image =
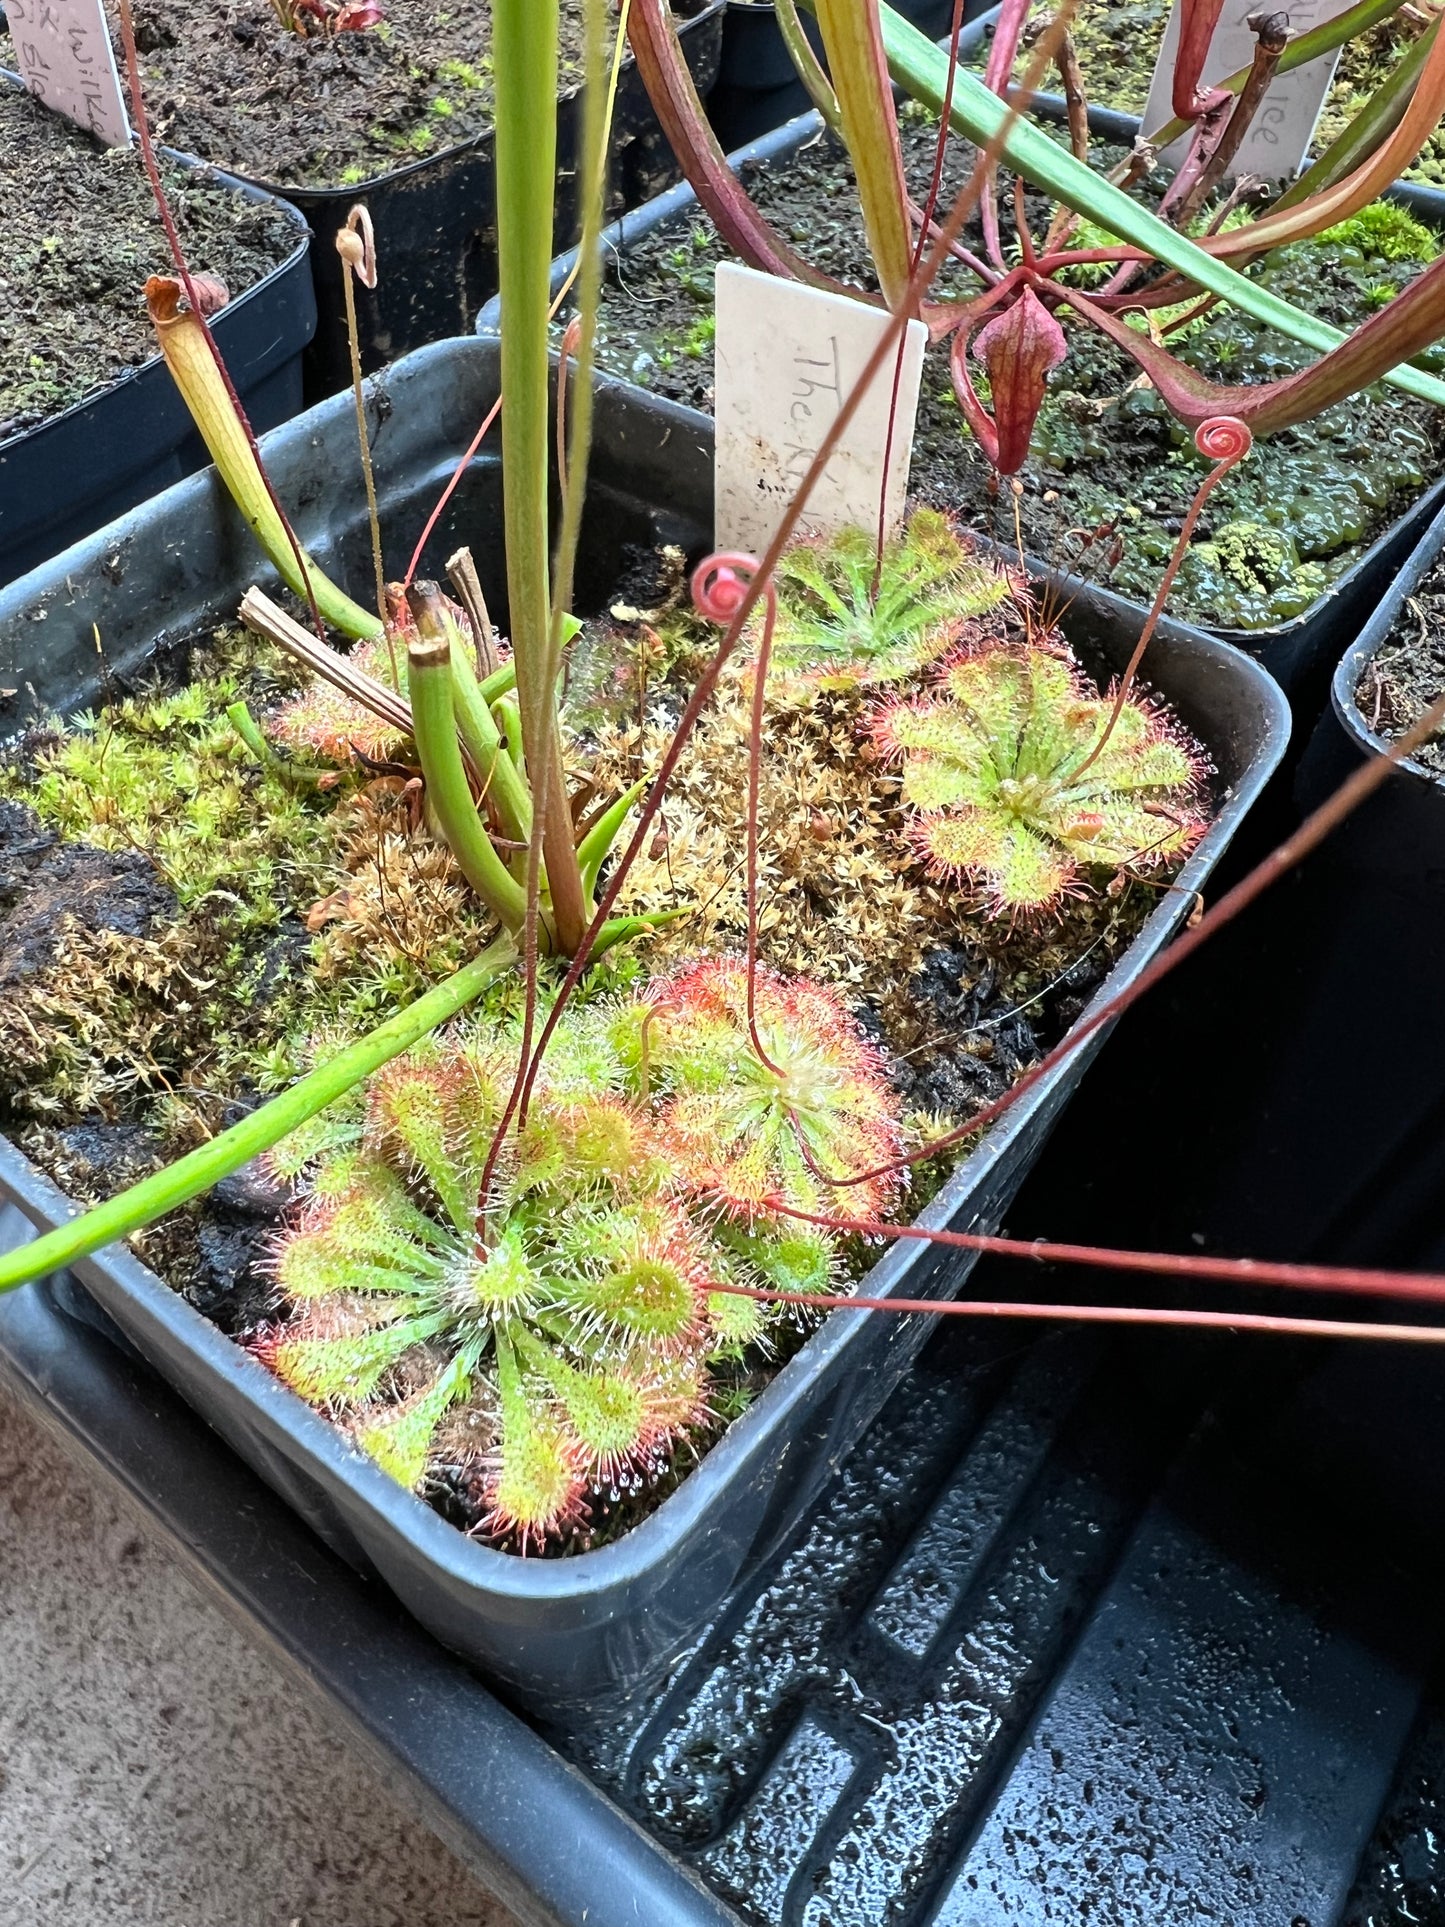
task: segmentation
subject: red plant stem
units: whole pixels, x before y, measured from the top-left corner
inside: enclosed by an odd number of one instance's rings
[[[1181,0],[1179,41],[1176,53],[1171,88],[1173,112],[1178,119],[1196,120],[1217,103],[1221,90],[1213,88],[1201,95],[1199,90],[1204,66],[1218,21],[1223,9],[1223,0]]]
[[[950,249],[951,257],[976,274],[986,287],[995,286],[1000,278],[996,271],[960,243],[955,242]],[[925,219],[922,207],[910,200],[909,209],[911,217],[919,223],[928,240],[936,240],[938,231],[935,221]]]
[[[303,554],[289,518],[282,506],[261,457],[258,443],[215,338],[184,253],[156,160],[141,83],[130,0],[119,0],[119,20],[128,84],[143,163],[177,273],[239,425],[245,437],[266,493],[285,533],[301,580],[305,583],[313,622],[319,640],[325,642],[325,628]]]
[[[758,896],[759,820],[763,729],[767,682],[778,603],[775,583],[770,576],[764,583],[765,607],[764,624],[755,664],[749,728],[746,857],[747,932],[746,937],[746,1012],[750,1041],[761,1064],[773,1075],[780,1078],[784,1075],[762,1044],[756,1020],[756,991],[759,911]],[[756,574],[758,566],[754,557],[740,557]]]
[[[1171,1277],[1181,1277],[1242,1286],[1273,1287],[1383,1297],[1445,1306],[1445,1275],[1172,1253],[1119,1250],[1048,1240],[1023,1241],[1003,1236],[832,1216],[774,1203],[776,1214],[847,1235],[931,1243],[977,1253]]]
[[[1128,1307],[1017,1302],[1005,1300],[953,1301],[893,1298],[885,1299],[802,1293],[715,1283],[709,1289],[770,1303],[794,1304],[819,1310],[858,1310],[890,1313],[1005,1318],[1036,1321],[1257,1332],[1285,1336],[1365,1340],[1399,1343],[1445,1344],[1445,1327],[1396,1325],[1365,1321],[1338,1321],[1252,1314]]]
[[[481,445],[483,440],[500,415],[503,400],[499,396],[454,469],[452,475],[428,518],[415,547],[403,581],[403,588],[409,587],[419,566],[424,549],[443,511]]]
[[[965,1124],[930,1143],[926,1148],[860,1173],[827,1177],[831,1186],[841,1188],[872,1181],[925,1161],[989,1127],[1028,1091],[1060,1065],[1101,1028],[1110,1024],[1194,953],[1218,930],[1237,916],[1316,847],[1395,771],[1396,765],[1433,734],[1445,720],[1444,693],[1395,743],[1360,767],[1281,844],[1142,970],[1134,981],[1077,1024],[1046,1056],[1022,1075],[1017,1082]]]
[[[1003,0],[985,71],[984,84],[999,97],[1007,100],[1010,96],[1009,79],[1019,48],[1032,0]],[[984,196],[981,211],[985,255],[1002,273],[1005,269],[996,203],[992,191]],[[986,185],[991,190],[993,183],[993,167],[990,163]],[[1059,14],[1067,27],[1068,7]],[[1032,87],[1020,91],[1031,96]]]
[[[1201,425],[1194,438],[1201,453],[1215,457],[1216,465],[1198,488],[1183,521],[1170,558],[1119,686],[1107,722],[1094,746],[1069,780],[1076,781],[1101,754],[1116,726],[1148,646],[1151,641],[1205,504],[1226,475],[1250,453],[1253,438],[1247,425],[1230,417],[1221,417]]]

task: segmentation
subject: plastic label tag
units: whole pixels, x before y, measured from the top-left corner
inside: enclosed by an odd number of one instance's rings
[[[889,325],[881,308],[725,262],[715,271],[716,546],[760,553],[766,547],[831,425]],[[853,526],[876,528],[881,509],[890,535],[900,524],[905,506],[927,329],[915,319],[905,333],[891,450],[888,435],[897,357],[887,356],[807,500],[803,524],[826,535]]]
[[[109,146],[129,145],[131,132],[102,0],[5,0],[5,9],[18,69],[29,91],[46,106],[66,116]]]
[[[1339,50],[1283,75],[1277,75],[1225,175],[1229,182],[1246,173],[1274,181],[1293,180],[1304,162],[1339,59]],[[1252,64],[1257,38],[1246,22],[1259,8],[1260,0],[1226,0],[1203,68],[1202,84],[1207,87]],[[1162,126],[1173,118],[1172,77],[1180,33],[1180,0],[1174,0],[1151,82],[1143,119],[1143,133]],[[1287,10],[1291,37],[1297,37],[1342,13],[1353,0],[1290,0]],[[1186,134],[1161,152],[1161,161],[1172,170],[1182,164],[1190,138]]]

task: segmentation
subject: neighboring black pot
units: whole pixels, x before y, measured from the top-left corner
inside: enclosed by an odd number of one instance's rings
[[[1279,878],[1239,924],[1222,931],[1166,995],[1191,1033],[1215,1128],[1204,1130],[1186,1178],[1189,1228],[1208,1249],[1298,1261],[1445,1270],[1445,998],[1441,994],[1441,960],[1445,955],[1445,785],[1409,762],[1395,771],[1300,864]],[[1369,666],[1402,617],[1423,576],[1445,549],[1445,515],[1442,510],[1335,672],[1331,703],[1305,748],[1292,783],[1297,815],[1312,810],[1388,745],[1371,728],[1358,694]],[[1202,1067],[1210,1049],[1208,1006],[1229,1007],[1238,1072],[1220,1079]],[[1268,972],[1256,968],[1261,955],[1276,960]]]
[[[372,218],[380,273],[376,289],[355,288],[363,370],[369,373],[427,343],[471,332],[478,310],[497,290],[494,134],[489,129],[458,145],[353,185],[319,188],[279,185],[257,178],[255,185],[288,199],[305,217],[311,229],[318,326],[304,366],[307,405],[336,393],[352,381],[341,266],[334,239],[354,204],[364,203]],[[640,204],[678,178],[676,165],[636,68],[629,59],[622,67],[614,109],[609,182],[611,205],[619,210]],[[579,230],[577,177],[582,108],[580,91],[573,91],[558,103],[554,247],[569,246]],[[705,96],[713,85],[721,49],[723,0],[675,0],[681,41],[696,85]]]
[[[1445,479],[1443,475],[1375,539],[1357,560],[1309,608],[1287,622],[1251,630],[1204,624],[1212,633],[1260,661],[1295,701],[1297,712],[1312,722],[1323,702],[1327,677],[1345,646],[1383,594],[1429,522],[1445,503]],[[661,227],[686,225],[697,213],[696,197],[685,183],[613,224],[601,237],[605,255],[620,256]],[[734,170],[751,165],[782,165],[824,130],[821,118],[811,111],[738,149],[728,157]],[[1435,220],[1445,235],[1445,194],[1401,186],[1400,195],[1424,221]],[[1140,126],[1136,118],[1106,110],[1091,110],[1091,125],[1105,138],[1130,142]],[[495,333],[500,324],[499,306],[492,302],[478,318],[478,333]],[[964,54],[976,46],[990,22],[980,17],[959,41]],[[554,265],[554,289],[561,286],[575,259],[575,248]],[[1041,95],[1037,105],[1046,116],[1063,104]]]
[[[708,117],[724,149],[731,151],[809,110],[810,102],[780,33],[772,0],[727,0],[718,81],[708,103]],[[936,41],[950,32],[954,0],[890,0],[893,10]],[[992,0],[967,0],[963,19],[968,23],[987,10]],[[802,22],[813,49],[821,55],[821,38],[811,16]]]
[[[206,450],[159,354],[104,388],[45,421],[0,442],[0,583],[13,579],[207,463]],[[280,206],[295,230],[295,245],[287,259],[215,315],[212,326],[247,415],[258,432],[269,429],[293,416],[302,406],[302,353],[316,329],[316,308],[307,261],[309,240],[304,220],[284,200]],[[273,198],[258,187],[212,168],[206,173],[253,201]],[[168,155],[180,165],[201,167],[185,156]],[[20,83],[0,69],[0,84]]]
[[[666,1502],[618,1543],[569,1559],[523,1560],[470,1541],[347,1445],[342,1435],[122,1249],[80,1262],[75,1275],[133,1343],[341,1554],[382,1578],[435,1636],[487,1669],[531,1708],[566,1719],[592,1714],[660,1670],[703,1628],[729,1588],[780,1541],[872,1419],[919,1349],[931,1321],[834,1313]],[[139,667],[159,644],[214,625],[262,569],[243,526],[211,473],[186,482],[0,595],[0,680],[27,689],[26,706],[90,702],[97,695],[92,625],[105,635],[111,677]],[[620,383],[599,382],[591,483],[578,572],[577,606],[598,607],[616,580],[626,544],[676,542],[694,556],[710,545],[712,506],[710,423]],[[1219,776],[1221,809],[1209,832],[1099,992],[1100,1000],[1133,979],[1175,931],[1282,753],[1288,733],[1288,707],[1258,665],[1200,632],[1166,623],[1152,647],[1151,679],[1206,745]],[[372,384],[374,453],[384,526],[401,565],[414,531],[499,388],[495,341],[441,343],[408,357]],[[338,396],[268,437],[264,453],[282,500],[298,505],[298,536],[333,573],[363,580],[369,569],[366,515],[359,481],[350,398]],[[926,1210],[926,1222],[993,1229],[1102,1040],[1102,1031],[1015,1105]],[[429,543],[424,569],[469,539],[498,621],[506,623],[498,455],[491,447],[473,462]],[[972,1267],[970,1256],[913,1242],[894,1247],[867,1276],[871,1294],[955,1295]],[[1138,626],[1118,600],[1098,597],[1069,611],[1065,624],[1086,662],[1105,677],[1128,658]],[[59,1223],[72,1208],[12,1147],[0,1142],[0,1177],[39,1223]]]

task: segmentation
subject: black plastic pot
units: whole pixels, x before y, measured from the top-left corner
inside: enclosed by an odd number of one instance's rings
[[[1296,702],[1297,712],[1312,722],[1319,710],[1330,670],[1370,609],[1375,606],[1426,527],[1445,503],[1444,475],[1376,538],[1356,561],[1309,608],[1287,622],[1251,630],[1204,624],[1210,632],[1259,660]],[[618,258],[660,228],[684,226],[697,217],[697,199],[686,182],[613,224],[601,237],[605,254]],[[760,165],[785,166],[793,154],[822,134],[822,118],[810,111],[743,146],[729,156],[734,169]],[[1445,234],[1445,195],[1400,184],[1400,196],[1423,221],[1435,221]],[[1102,137],[1131,143],[1140,126],[1136,117],[1091,108],[1091,124]],[[990,22],[981,16],[959,39],[964,53],[977,46]],[[478,333],[495,333],[500,319],[497,304],[489,304],[478,318]],[[554,270],[554,288],[560,286],[575,259],[575,249],[560,258]],[[1062,101],[1040,95],[1037,105],[1042,114],[1062,113]]]
[[[466,1539],[343,1443],[342,1436],[122,1250],[82,1262],[75,1273],[111,1319],[336,1550],[384,1580],[428,1629],[506,1684],[527,1705],[556,1717],[582,1718],[663,1669],[707,1622],[726,1591],[780,1542],[899,1381],[925,1338],[929,1320],[835,1313],[672,1496],[621,1542],[569,1560],[519,1560]],[[94,695],[93,623],[105,634],[112,676],[142,663],[158,642],[202,630],[229,610],[258,569],[251,544],[210,474],[180,486],[0,596],[0,676],[44,703],[78,703]],[[578,576],[578,607],[596,606],[613,583],[624,543],[674,541],[695,555],[710,544],[712,469],[709,423],[617,382],[599,384],[596,449]],[[1220,777],[1221,807],[1210,831],[1099,993],[1107,996],[1133,977],[1176,929],[1285,747],[1289,713],[1275,685],[1247,658],[1197,631],[1166,624],[1152,648],[1151,678],[1208,747]],[[378,379],[371,398],[382,517],[399,555],[498,387],[497,344],[475,340],[419,350]],[[334,572],[360,580],[368,568],[362,493],[337,482],[357,468],[349,399],[338,396],[267,439],[268,465],[284,500],[299,505],[298,535]],[[928,1208],[928,1222],[994,1227],[1099,1045],[1102,1033],[1015,1106]],[[497,457],[491,451],[475,460],[429,545],[434,564],[469,537],[498,620],[505,623]],[[928,1297],[956,1293],[971,1268],[965,1256],[918,1244],[894,1248],[868,1275],[869,1292]],[[1104,675],[1127,659],[1137,627],[1117,600],[1097,596],[1071,610],[1066,625],[1083,658]],[[71,1208],[11,1147],[0,1143],[0,1175],[37,1219],[57,1223]]]
[[[158,354],[110,385],[51,418],[0,443],[0,583],[13,579],[206,463],[206,450]],[[295,245],[285,261],[226,306],[212,324],[249,419],[260,432],[293,416],[302,406],[302,355],[316,328],[316,309],[307,258],[309,242],[304,220],[284,201],[280,206],[295,229]],[[216,170],[210,176],[252,200],[273,199],[263,189]],[[0,84],[20,84],[1,69]],[[182,165],[201,166],[183,156],[169,156]]]
[[[809,110],[809,102],[778,27],[772,0],[727,0],[721,58],[716,87],[708,103],[708,117],[724,149],[731,151]],[[890,0],[894,11],[936,40],[950,32],[954,0]],[[822,40],[811,17],[804,16],[804,29],[815,50],[821,54]],[[988,9],[986,0],[968,0],[963,18],[969,22]]]
[[[321,188],[281,186],[257,178],[256,185],[285,197],[301,211],[310,226],[318,326],[304,365],[307,405],[336,393],[352,381],[341,267],[334,240],[353,206],[362,202],[371,214],[381,272],[376,290],[355,289],[363,370],[372,372],[426,343],[471,332],[478,310],[497,290],[494,134],[489,130],[439,153],[353,185]],[[677,167],[639,76],[630,59],[623,67],[615,101],[609,182],[612,207],[619,210],[640,204],[677,179]],[[553,246],[567,247],[578,233],[577,171],[582,109],[576,90],[558,101],[558,163]],[[720,56],[724,0],[675,0],[680,38],[696,83],[704,97],[712,86]]]
[[[1340,826],[1285,889],[1272,913],[1280,936],[1300,953],[1284,984],[1263,1101],[1249,1120],[1219,1189],[1219,1217],[1244,1206],[1239,1234],[1246,1241],[1266,1208],[1277,1238],[1344,1263],[1366,1250],[1372,1262],[1439,1268],[1445,1264],[1445,1002],[1440,995],[1440,964],[1445,952],[1445,786],[1420,765],[1407,761]],[[1301,812],[1314,808],[1363,763],[1379,759],[1388,744],[1371,726],[1360,688],[1371,663],[1393,632],[1412,623],[1408,601],[1445,548],[1445,517],[1440,513],[1336,670],[1330,701],[1295,775],[1295,794]]]

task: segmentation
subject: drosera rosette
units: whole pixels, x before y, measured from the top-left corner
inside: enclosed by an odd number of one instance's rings
[[[495,1414],[494,1441],[485,1470],[488,1529],[529,1547],[582,1518],[589,1483],[651,1469],[663,1443],[702,1415],[707,1338],[707,1249],[680,1204],[646,1185],[618,1145],[637,1139],[611,1090],[585,1097],[574,1085],[539,1082],[526,1128],[510,1136],[486,1200],[481,1189],[491,1143],[511,1088],[517,1039],[467,1026],[399,1058],[371,1080],[360,1137],[311,1161],[306,1201],[275,1249],[275,1281],[300,1314],[259,1334],[252,1348],[293,1388],[340,1419],[357,1443],[405,1485],[423,1484],[437,1431],[454,1407],[477,1394]]]
[[[391,761],[408,745],[405,736],[371,709],[330,682],[314,676],[306,688],[277,707],[266,719],[267,734],[290,752],[308,753],[329,762],[346,766],[358,755],[372,764]],[[406,696],[406,646],[382,638],[356,643],[346,658],[356,671]]]
[[[1157,697],[1134,697],[1119,704],[1091,684],[1060,638],[1037,635],[1029,642],[979,641],[941,665],[931,693],[879,705],[871,720],[872,741],[882,756],[902,764],[902,801],[912,814],[907,837],[935,880],[963,879],[977,888],[989,913],[1017,918],[1043,916],[1092,882],[1154,871],[1187,855],[1204,832],[1203,787],[1209,764],[1202,749]]]
[[[1009,574],[995,561],[979,553],[945,512],[923,507],[914,509],[902,533],[885,544],[880,559],[875,532],[855,527],[827,537],[804,537],[790,545],[775,571],[778,605],[769,672],[769,691],[777,700],[797,702],[812,694],[903,682],[946,655],[962,641],[970,624],[1006,602],[1016,591]]]
[[[731,956],[703,959],[650,987],[644,1038],[649,1077],[661,1077],[669,1088],[661,1123],[690,1186],[715,1202],[725,1216],[754,1228],[790,1210],[855,1217],[878,1216],[899,1189],[896,1174],[852,1184],[851,1180],[899,1158],[905,1144],[884,1058],[835,992],[808,979],[755,969],[751,1018],[763,1055],[754,1047],[750,1023],[747,963]]]
[[[523,1123],[510,1129],[488,1182],[489,1154],[513,1084],[519,1039],[515,1025],[473,1020],[415,1049],[371,1078],[362,1108],[277,1154],[272,1171],[304,1183],[304,1199],[274,1248],[274,1279],[292,1314],[253,1335],[252,1351],[404,1485],[426,1491],[449,1427],[462,1410],[481,1419],[469,1482],[480,1489],[478,1524],[523,1552],[555,1541],[587,1522],[590,1496],[638,1493],[665,1471],[680,1443],[712,1420],[713,1368],[765,1340],[774,1308],[724,1288],[836,1289],[837,1247],[827,1232],[769,1214],[768,1202],[828,1195],[779,1137],[782,1116],[734,1019],[735,993],[718,993],[691,1044],[658,1019],[668,993],[605,994],[568,1009],[548,1050]],[[817,1159],[880,1155],[901,1141],[883,1064],[832,996],[770,978],[761,992],[766,1038],[789,1072],[786,1108]],[[763,1184],[749,1209],[730,1212],[703,1176],[687,1126],[689,1095],[704,1091],[726,1112],[735,1167],[748,1166],[747,1131],[757,1140]],[[860,1111],[855,1130],[842,1115],[849,1103]]]

